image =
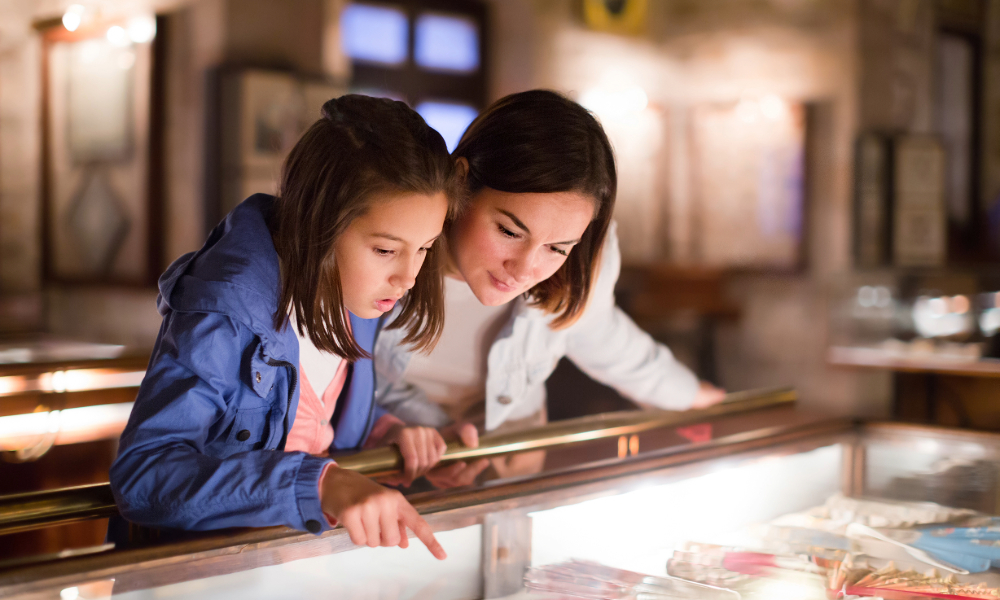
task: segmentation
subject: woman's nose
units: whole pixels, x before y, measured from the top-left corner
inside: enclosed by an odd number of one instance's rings
[[[531,280],[532,274],[534,270],[534,265],[536,257],[536,253],[532,251],[527,251],[517,255],[507,261],[507,270],[517,283],[524,283]]]

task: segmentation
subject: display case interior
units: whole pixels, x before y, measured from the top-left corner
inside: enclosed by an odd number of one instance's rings
[[[235,599],[325,597],[368,599],[425,598],[495,598],[517,593],[549,598],[544,591],[522,592],[524,573],[577,560],[666,578],[672,560],[674,575],[692,555],[704,562],[729,550],[752,548],[781,524],[843,513],[868,514],[852,504],[857,498],[878,499],[876,515],[863,522],[876,526],[905,521],[910,524],[996,514],[998,502],[997,466],[1000,462],[1000,435],[891,424],[865,424],[804,418],[800,415],[781,425],[726,435],[704,443],[648,449],[635,456],[568,463],[535,475],[487,482],[472,488],[411,494],[409,499],[428,520],[450,557],[438,562],[414,539],[410,548],[356,548],[339,528],[319,537],[278,528],[222,532],[181,542],[7,566],[0,573],[0,595],[16,598],[231,598]],[[828,580],[813,573],[793,580],[777,578],[769,587],[742,590],[743,597],[794,598],[826,597]],[[871,555],[894,557],[900,571],[912,566],[922,573],[933,568],[888,545]],[[994,589],[1000,582],[989,572],[955,577]],[[704,574],[703,564],[687,576],[720,583]],[[907,502],[932,501],[949,508]],[[877,541],[867,540],[861,550],[868,551]],[[715,597],[710,595],[677,595],[664,597]],[[874,569],[886,560],[871,558]]]

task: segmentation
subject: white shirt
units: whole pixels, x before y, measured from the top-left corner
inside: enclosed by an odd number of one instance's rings
[[[308,336],[299,333],[294,317],[293,315],[290,319],[290,325],[295,332],[299,342],[299,357],[300,365],[317,396],[322,400],[323,395],[337,371],[343,358],[337,355],[320,350],[314,345]]]
[[[508,319],[513,303],[496,306],[483,306],[465,282],[449,277],[444,277],[445,323],[440,340],[429,355],[415,353],[410,360],[407,372],[407,381],[421,389],[430,401],[441,406],[453,420],[458,420],[472,407],[485,401],[488,352],[500,329]]]
[[[614,388],[624,396],[645,405],[674,410],[688,409],[694,400],[699,384],[693,373],[675,359],[667,347],[656,342],[615,305],[614,288],[620,269],[620,257],[615,226],[612,222],[602,252],[599,273],[586,308],[577,322],[565,328],[553,329],[549,325],[553,317],[534,307],[522,296],[511,302],[511,310],[487,354],[488,371],[485,388],[485,428],[491,431],[504,422],[529,417],[544,407],[546,398],[545,381],[564,355],[591,377]],[[391,413],[409,423],[440,427],[451,421],[440,405],[429,401],[423,389],[411,382],[409,367],[416,354],[402,342],[404,330],[383,330],[376,343],[374,359],[377,377],[376,400]],[[453,315],[446,311],[446,323]]]

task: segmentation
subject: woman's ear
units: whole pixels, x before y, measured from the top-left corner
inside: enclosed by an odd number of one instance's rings
[[[460,179],[464,182],[466,181],[469,173],[469,163],[466,157],[458,157],[455,162],[455,167],[458,175]]]

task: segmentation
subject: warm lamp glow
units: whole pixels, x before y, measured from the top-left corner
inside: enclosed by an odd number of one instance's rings
[[[125,29],[118,25],[113,25],[107,31],[106,36],[108,41],[113,45],[119,47],[124,47],[129,45],[130,41],[129,36]]]
[[[62,22],[64,26],[68,31],[72,32],[78,29],[82,22],[85,9],[82,5],[75,4],[68,7],[62,18]]]
[[[147,43],[153,40],[156,35],[156,22],[154,17],[146,15],[130,18],[126,27],[129,39],[133,42],[138,44]]]

